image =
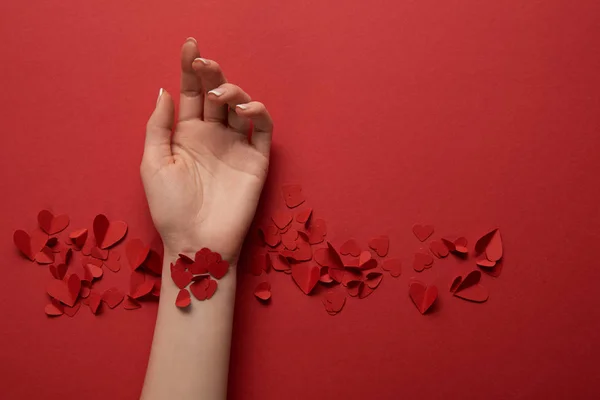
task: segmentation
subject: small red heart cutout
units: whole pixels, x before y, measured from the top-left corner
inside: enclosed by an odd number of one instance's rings
[[[60,264],[51,264],[49,267],[50,272],[52,276],[56,279],[62,280],[65,276],[68,268],[66,264],[62,263]]]
[[[294,264],[292,267],[292,277],[295,282],[300,289],[307,295],[311,292],[316,285],[320,278],[320,269],[318,266],[305,264]]]
[[[63,314],[64,312],[64,308],[62,304],[57,300],[55,299],[51,299],[51,303],[47,304],[45,307],[45,313],[49,316],[59,316]]]
[[[277,228],[282,229],[286,227],[291,223],[292,219],[292,215],[289,211],[285,211],[284,210],[280,211],[276,211],[273,215],[272,220],[277,227]]]
[[[48,240],[48,235],[44,232],[37,229],[32,232],[31,236],[26,232],[22,230],[18,230],[14,232],[13,239],[15,245],[20,252],[31,261],[34,261],[39,252],[44,248]]]
[[[294,208],[304,203],[305,199],[302,193],[302,187],[299,185],[282,185],[282,192],[286,205],[290,208]]]
[[[75,303],[79,294],[81,287],[81,281],[77,275],[73,274],[67,278],[66,282],[62,280],[52,280],[47,287],[47,293],[53,298],[68,306],[72,307]]]
[[[117,272],[120,270],[121,266],[120,259],[120,255],[115,249],[111,250],[106,261],[104,261],[104,265],[110,270],[113,272]]]
[[[399,277],[401,274],[401,260],[392,258],[390,259],[383,260],[382,269],[389,272],[392,277]]]
[[[102,295],[102,300],[109,308],[113,309],[117,306],[124,300],[124,295],[118,288],[114,287],[106,290]]]
[[[389,250],[389,238],[386,236],[382,235],[374,238],[369,241],[368,244],[369,247],[376,252],[377,255],[381,257],[385,257],[387,254]]]
[[[308,241],[311,245],[318,244],[324,241],[327,233],[327,228],[325,220],[321,219],[315,219],[307,230]]]
[[[423,283],[418,281],[412,281],[409,287],[409,295],[411,299],[421,314],[425,314],[427,312],[437,299],[438,293],[437,287],[432,285],[427,286]]]
[[[178,294],[175,302],[177,307],[180,308],[184,308],[188,307],[191,303],[191,299],[189,291],[186,289],[181,289]]]
[[[141,304],[135,299],[129,296],[129,295],[124,299],[123,304],[123,308],[126,310],[132,310],[141,308]]]
[[[350,255],[355,257],[359,257],[361,255],[361,251],[360,246],[359,246],[357,241],[353,239],[350,239],[340,246],[340,251],[339,249],[340,254],[345,255]]]
[[[327,312],[332,316],[338,314],[343,308],[346,302],[346,297],[343,292],[335,291],[328,291],[323,299],[323,303]]]
[[[62,215],[54,216],[53,213],[48,210],[41,210],[38,215],[38,223],[41,229],[48,234],[51,235],[58,233],[66,229],[70,221],[68,215],[64,214]]]
[[[419,252],[415,253],[413,263],[413,267],[415,271],[420,272],[431,267],[434,261],[433,257],[430,254],[426,253],[423,249]]]
[[[43,247],[41,251],[37,253],[35,257],[35,261],[39,264],[50,264],[54,262],[55,258],[53,251],[48,247]]]
[[[190,271],[177,269],[174,269],[172,272],[171,277],[173,281],[176,285],[178,288],[183,289],[190,283],[193,277],[193,275]]]
[[[422,242],[423,242],[429,238],[434,232],[434,227],[431,225],[427,225],[415,224],[412,229],[413,232],[416,237]]]
[[[271,247],[276,247],[281,241],[280,233],[277,227],[272,225],[268,225],[268,226],[263,228],[259,228],[258,232],[263,242],[267,245]]]
[[[128,261],[132,270],[135,270],[141,266],[147,258],[150,251],[150,246],[145,245],[141,239],[133,239],[128,241],[125,247],[125,253]]]
[[[269,300],[271,297],[271,286],[269,282],[260,282],[256,287],[254,291],[254,294],[256,298],[264,302]]]
[[[91,311],[94,315],[96,315],[100,312],[101,308],[101,303],[102,297],[99,293],[95,291],[91,291],[91,292],[87,300],[89,306]]]
[[[433,254],[437,257],[440,258],[444,258],[448,256],[449,255],[449,251],[448,247],[441,241],[435,240],[430,243],[430,249]]]
[[[227,261],[223,260],[218,260],[220,261],[213,262],[208,265],[208,272],[216,279],[220,279],[224,277],[227,273],[229,269],[229,264]]]
[[[73,243],[77,248],[81,249],[85,244],[88,236],[88,230],[86,229],[79,229],[69,234],[69,238],[72,244]]]
[[[473,270],[465,276],[459,276],[454,279],[450,289],[456,297],[475,302],[485,302],[490,297],[487,289],[479,283],[481,276],[481,272],[478,270]]]
[[[310,208],[300,211],[296,214],[296,220],[297,222],[305,225],[305,229],[307,227],[312,215],[312,208]]]
[[[378,287],[381,282],[383,278],[383,274],[379,272],[371,272],[366,275],[365,283],[369,288],[374,290]]]
[[[93,230],[97,245],[102,249],[106,249],[119,242],[126,235],[128,227],[124,221],[109,221],[105,215],[100,214],[95,217],[93,224]]]
[[[475,250],[477,254],[485,253],[488,260],[493,261],[497,261],[501,259],[503,255],[503,248],[502,241],[499,229],[495,229],[481,237],[475,244]]]

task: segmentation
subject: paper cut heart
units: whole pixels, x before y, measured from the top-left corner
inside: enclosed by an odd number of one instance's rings
[[[282,192],[286,205],[290,208],[294,208],[304,203],[305,199],[302,193],[302,187],[299,185],[282,185]]]
[[[111,250],[106,261],[104,261],[104,265],[110,270],[113,272],[117,272],[120,270],[121,266],[120,259],[120,255],[115,249]]]
[[[75,274],[71,274],[65,281],[61,280],[52,280],[47,287],[47,293],[53,298],[68,306],[72,307],[75,303],[79,294],[81,287],[81,281],[79,277]]]
[[[286,249],[291,251],[296,250],[297,246],[296,239],[297,241],[298,235],[298,231],[295,229],[291,228],[285,233],[281,235],[281,241],[284,246]]]
[[[481,237],[475,244],[475,250],[477,254],[485,253],[488,260],[493,261],[497,261],[501,259],[503,255],[503,248],[502,241],[499,229],[495,229]]]
[[[292,277],[295,282],[300,289],[307,295],[311,292],[319,280],[320,278],[320,268],[314,265],[300,264],[294,264],[292,267]]]
[[[162,275],[162,256],[155,250],[151,248],[149,252],[147,257],[144,262],[143,265],[147,270],[151,271],[157,275]]]
[[[129,296],[128,296],[124,299],[123,304],[123,308],[127,310],[131,310],[138,309],[141,307],[141,304],[135,299]]]
[[[320,277],[319,282],[321,282],[325,284],[328,284],[333,282],[333,280],[329,274],[329,267],[322,267],[320,271]]]
[[[379,272],[371,272],[366,275],[365,284],[371,289],[376,289],[379,285],[381,282],[383,278],[383,274]]]
[[[415,224],[412,229],[413,232],[416,237],[422,242],[423,242],[429,238],[434,232],[434,227],[431,225],[425,225]]]
[[[414,271],[420,272],[431,267],[434,261],[433,257],[429,254],[422,250],[414,254],[413,265]]]
[[[487,289],[479,283],[481,276],[481,272],[478,270],[473,270],[465,276],[457,276],[453,281],[449,290],[457,297],[474,302],[485,302],[490,297]]]
[[[208,266],[208,272],[216,279],[220,279],[226,275],[229,269],[229,264],[227,261],[223,260],[219,260],[211,263]]]
[[[307,227],[307,223],[310,221],[312,214],[312,208],[307,208],[309,209],[303,210],[301,211],[296,214],[296,221],[302,224],[304,224],[305,228]]]
[[[36,262],[40,264],[49,264],[53,263],[55,259],[54,254],[50,248],[48,247],[43,247],[42,249],[35,257]]]
[[[52,276],[56,279],[62,280],[65,276],[68,268],[66,264],[62,263],[60,264],[52,264],[49,266],[49,270]]]
[[[371,253],[368,251],[362,251],[359,256],[358,263],[359,269],[364,270],[368,270],[376,268],[378,264],[377,260],[373,258],[372,257]]]
[[[109,248],[123,239],[127,232],[127,224],[123,221],[109,221],[105,215],[100,214],[95,217],[93,224],[93,230],[97,245],[102,249]]]
[[[382,265],[382,269],[389,272],[392,277],[399,277],[401,274],[401,262],[399,259],[395,259],[391,258],[393,259],[388,259],[384,260]]]
[[[125,253],[130,266],[132,270],[135,270],[141,266],[147,258],[150,251],[150,246],[145,245],[141,239],[133,239],[128,241],[125,247]]]
[[[65,315],[72,318],[79,310],[81,306],[81,302],[77,301],[73,307],[63,306],[63,310]]]
[[[94,315],[96,315],[100,312],[101,308],[101,303],[102,297],[99,293],[95,291],[91,291],[91,292],[87,300],[88,300],[88,305],[91,311]]]
[[[189,291],[186,289],[181,289],[178,294],[175,303],[178,308],[184,308],[188,307],[191,303],[191,299]]]
[[[148,279],[146,279],[145,274],[137,270],[132,272],[130,279],[130,296],[135,299],[138,299],[147,295],[153,290],[154,286],[154,282]]]
[[[213,280],[209,278],[205,278],[200,280],[193,283],[190,287],[192,293],[198,300],[202,301],[210,299],[216,291],[217,287],[217,281]]]
[[[433,254],[437,257],[440,258],[444,258],[448,256],[449,255],[449,251],[448,247],[441,241],[435,240],[430,243],[430,249]]]
[[[341,255],[350,255],[356,257],[357,257],[361,254],[361,250],[356,240],[352,239],[350,239],[340,246],[340,250],[339,251]]]
[[[39,252],[44,248],[48,240],[48,235],[40,230],[34,230],[31,235],[31,236],[26,232],[22,230],[16,230],[13,235],[13,240],[15,245],[20,252],[31,261],[34,261]]]
[[[81,229],[70,233],[69,236],[70,241],[78,248],[80,249],[85,245],[88,235],[88,230],[86,229]]]
[[[321,219],[315,219],[310,225],[310,226],[306,228],[306,233],[308,236],[308,242],[312,245],[322,243],[327,233],[327,226],[325,220]]]
[[[460,237],[453,241],[445,238],[440,239],[446,246],[449,251],[456,254],[463,256],[468,254],[468,250],[467,245],[468,243],[466,237]]]
[[[124,300],[124,295],[118,288],[114,287],[106,290],[102,295],[102,300],[109,308],[113,309],[117,306]]]
[[[108,258],[109,254],[109,250],[100,249],[99,247],[95,246],[93,248],[92,246],[90,253],[91,257],[101,260],[105,260]]]
[[[98,279],[102,277],[103,275],[103,270],[102,268],[90,263],[91,264],[87,264],[84,266],[86,273],[85,280],[87,280],[91,282],[94,279]]]
[[[47,304],[44,309],[46,314],[49,316],[59,316],[63,314],[64,312],[64,308],[62,304],[59,301],[55,299],[51,299],[51,303]]]
[[[438,291],[436,286],[430,285],[428,286],[421,282],[415,280],[410,284],[409,289],[409,295],[411,299],[421,314],[425,314],[431,307],[435,302],[438,295]]]
[[[328,314],[333,316],[338,314],[343,308],[346,302],[346,297],[343,292],[335,291],[337,292],[332,291],[328,291],[324,297],[322,301]]]
[[[260,282],[256,287],[254,291],[254,294],[256,298],[262,301],[268,301],[271,297],[271,286],[269,282]]]
[[[292,214],[288,211],[283,210],[281,211],[277,211],[273,214],[272,219],[272,220],[277,227],[277,228],[282,229],[286,227],[291,223],[292,219]]]
[[[70,221],[68,215],[64,214],[63,215],[55,216],[48,210],[41,210],[38,215],[38,223],[41,229],[48,234],[51,235],[58,233],[66,229]]]
[[[178,288],[182,289],[186,287],[191,281],[193,277],[193,275],[190,271],[184,270],[177,270],[177,269],[172,271],[171,278]]]
[[[272,225],[268,225],[267,227],[261,228],[259,230],[259,236],[261,236],[262,241],[267,245],[271,247],[276,247],[281,241],[280,233],[277,227]]]
[[[372,239],[368,242],[368,246],[373,250],[375,251],[377,255],[381,257],[385,257],[387,254],[389,250],[389,238],[386,236],[379,236]]]

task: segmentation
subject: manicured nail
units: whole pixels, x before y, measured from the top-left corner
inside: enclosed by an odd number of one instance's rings
[[[187,41],[191,41],[195,43],[196,45],[197,43],[197,42],[195,38],[193,37],[189,37],[186,39],[186,43]]]
[[[198,61],[199,62],[200,62],[205,65],[209,65],[210,63],[210,61],[203,58],[198,58],[194,59],[194,62]]]
[[[159,102],[164,90],[162,89],[164,88],[160,88],[158,96],[156,102],[157,105],[158,103]]]
[[[216,89],[214,89],[208,92],[210,94],[212,94],[218,97],[219,97],[226,92],[222,89],[218,88]]]
[[[239,104],[237,105],[236,106],[236,107],[241,109],[242,110],[247,110],[248,108],[249,107],[245,104]]]

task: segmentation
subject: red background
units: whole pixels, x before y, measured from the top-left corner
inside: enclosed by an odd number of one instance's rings
[[[132,313],[119,308],[95,317],[84,307],[75,318],[48,319],[43,312],[48,269],[23,261],[12,244],[13,229],[32,229],[41,208],[70,213],[73,227],[88,226],[99,211],[130,223],[130,236],[150,240],[153,232],[138,172],[145,124],[160,87],[178,93],[179,48],[187,36],[196,36],[204,56],[219,61],[230,79],[267,104],[276,122],[271,172],[258,218],[281,206],[280,183],[301,183],[311,205],[328,223],[332,240],[354,237],[364,243],[372,236],[386,232],[391,238],[390,254],[404,260],[403,275],[396,280],[386,275],[380,288],[366,300],[350,299],[339,316],[327,316],[319,297],[304,297],[287,275],[272,273],[273,303],[262,307],[251,294],[258,278],[240,277],[230,375],[230,399],[421,398],[425,399],[594,398],[600,393],[597,377],[599,310],[596,290],[600,276],[596,254],[600,240],[599,186],[600,64],[600,3],[594,0],[502,1],[455,0],[287,1],[109,1],[6,1],[0,3],[1,66],[0,105],[2,124],[0,221],[1,398],[6,399],[135,399],[141,390],[156,314],[155,303]],[[473,304],[452,297],[445,289],[452,274],[472,267],[449,259],[418,275],[410,267],[411,254],[420,247],[409,228],[416,222],[435,224],[436,234],[463,233],[473,241],[487,229],[500,225],[505,243],[505,266],[500,278],[482,278],[492,295],[486,304]],[[423,318],[407,298],[407,279],[414,275],[441,288],[438,311]],[[127,285],[128,273],[108,274],[98,286]]]

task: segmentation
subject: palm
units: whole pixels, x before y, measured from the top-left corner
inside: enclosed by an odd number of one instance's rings
[[[205,60],[197,67],[197,44],[187,41],[182,50],[182,91],[179,121],[172,135],[174,106],[169,94],[161,92],[156,109],[148,123],[146,143],[141,172],[153,220],[168,251],[192,253],[204,246],[219,252],[234,263],[245,235],[253,217],[267,173],[272,126],[270,116],[261,103],[250,101],[250,97],[237,86],[226,83],[218,64]],[[253,122],[252,143],[248,140],[249,120]]]

